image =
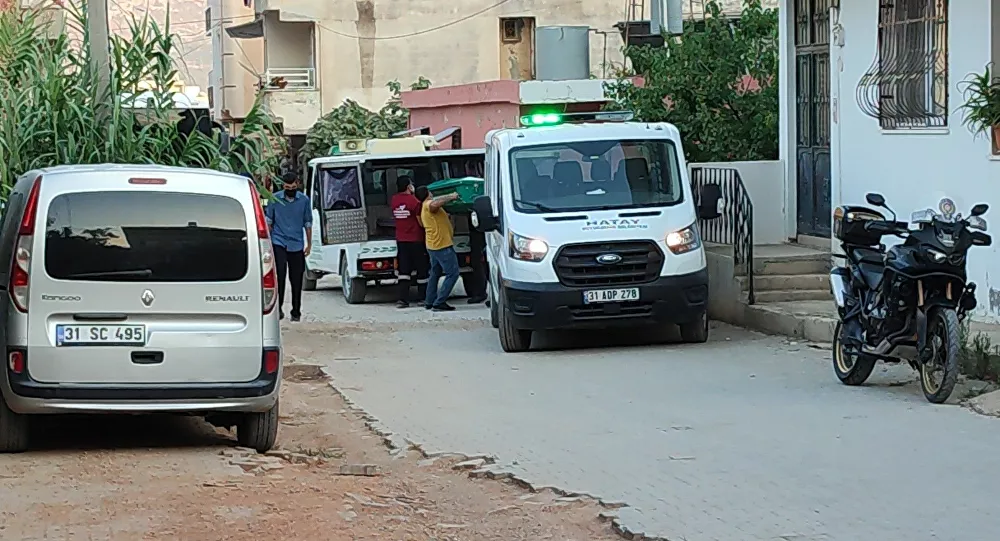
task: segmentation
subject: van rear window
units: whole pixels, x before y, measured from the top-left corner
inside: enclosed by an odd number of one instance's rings
[[[242,205],[236,200],[225,196],[163,192],[124,192],[81,192],[60,195],[53,199],[48,209],[45,238],[44,261],[47,274],[54,279],[65,280],[136,282],[220,282],[240,280],[247,274],[249,260],[246,221]]]

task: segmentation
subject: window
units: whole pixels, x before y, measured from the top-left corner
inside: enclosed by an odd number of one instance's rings
[[[140,282],[227,282],[240,280],[247,274],[249,257],[245,213],[239,201],[225,196],[160,192],[81,192],[58,195],[48,208],[44,255],[46,272],[54,279],[63,280]]]
[[[352,166],[347,168],[332,168],[322,169],[320,174],[323,196],[323,210],[351,210],[361,208],[363,202],[357,177],[357,167]]]
[[[666,206],[679,203],[684,199],[676,146],[669,140],[612,141],[589,141],[520,147],[510,151],[514,209],[525,213],[581,211],[588,210]]]
[[[948,0],[880,0],[878,12],[878,45],[877,58],[872,67],[863,77],[858,90],[859,105],[868,114],[878,119],[882,129],[942,128],[948,125]]]
[[[210,33],[212,28],[212,19],[211,8],[207,8],[205,11],[205,30],[206,34]]]

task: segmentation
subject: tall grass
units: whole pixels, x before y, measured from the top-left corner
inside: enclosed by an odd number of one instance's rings
[[[171,88],[177,73],[172,57],[177,37],[170,33],[169,20],[162,26],[147,16],[130,19],[127,36],[112,36],[110,86],[102,91],[91,58],[86,6],[67,2],[67,31],[55,39],[48,39],[44,14],[38,9],[13,10],[0,13],[0,200],[4,200],[17,176],[32,169],[63,164],[134,163],[200,167],[237,172],[249,172],[262,181],[278,168],[273,123],[258,99],[246,118],[241,135],[231,140],[228,152],[223,151],[217,131],[211,137],[197,131],[187,134],[178,129]],[[135,98],[143,81],[153,88],[144,96],[145,106],[138,109]]]

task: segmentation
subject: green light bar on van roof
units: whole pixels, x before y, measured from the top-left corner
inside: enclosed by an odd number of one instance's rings
[[[604,111],[600,112],[570,113],[565,114],[553,113],[536,113],[520,117],[520,122],[522,126],[529,127],[552,126],[566,123],[603,122],[627,122],[633,120],[634,113],[627,111]]]
[[[555,113],[537,113],[520,117],[520,121],[522,125],[531,127],[536,126],[543,126],[556,125],[562,123],[563,119],[562,115]]]

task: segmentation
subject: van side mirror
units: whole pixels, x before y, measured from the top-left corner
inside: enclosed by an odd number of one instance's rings
[[[493,212],[492,203],[489,196],[478,196],[473,203],[473,208],[471,216],[472,225],[478,231],[484,233],[498,230],[498,221]]]
[[[698,218],[704,220],[711,220],[719,218],[721,214],[719,211],[719,203],[722,199],[722,192],[720,184],[706,184],[701,186],[699,193],[699,198],[697,212]]]

